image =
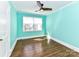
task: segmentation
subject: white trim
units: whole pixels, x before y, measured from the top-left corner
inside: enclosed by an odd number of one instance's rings
[[[77,2],[78,1],[73,1],[69,3],[58,9],[52,12],[47,14],[47,16],[53,13],[60,11],[65,8]]]
[[[11,49],[10,50],[9,55],[8,53],[8,58],[12,53],[13,49],[14,49],[17,42],[17,38],[13,45]]]
[[[32,36],[26,37],[20,37],[16,39],[18,40],[23,39],[27,39],[31,38],[40,37],[47,36],[45,35],[40,35],[36,36]]]
[[[49,35],[47,35],[48,38],[50,36],[51,39],[67,47],[77,52],[79,52],[79,48],[67,43],[59,40],[59,39],[52,37]]]

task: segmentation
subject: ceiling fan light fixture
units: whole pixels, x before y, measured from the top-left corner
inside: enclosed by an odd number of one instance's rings
[[[37,5],[38,5],[40,9],[34,12],[43,11],[52,11],[52,8],[50,8],[42,7],[45,5],[39,1],[37,1]]]

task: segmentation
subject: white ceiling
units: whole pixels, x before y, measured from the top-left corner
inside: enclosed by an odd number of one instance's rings
[[[12,1],[13,6],[15,7],[17,11],[28,12],[36,13],[40,14],[47,15],[50,13],[55,11],[62,7],[63,7],[68,4],[72,2],[70,1],[41,1],[42,4],[43,2],[44,6],[44,7],[48,7],[54,9],[51,11],[44,11],[34,12],[40,8],[38,7],[36,1]]]

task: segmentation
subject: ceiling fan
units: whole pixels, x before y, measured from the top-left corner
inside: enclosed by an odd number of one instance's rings
[[[37,5],[38,5],[40,9],[35,11],[35,12],[42,11],[52,11],[52,8],[50,8],[42,7],[45,5],[43,4],[39,1],[37,1]]]

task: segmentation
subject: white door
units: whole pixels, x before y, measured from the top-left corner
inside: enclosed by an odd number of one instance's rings
[[[2,57],[2,46],[3,48],[2,44],[2,40],[0,38],[0,57]]]
[[[9,43],[10,39],[10,7],[8,2],[6,1],[0,1],[0,39],[4,39],[1,41],[0,42],[0,57],[3,56],[3,57],[8,56],[10,49],[10,41]]]

